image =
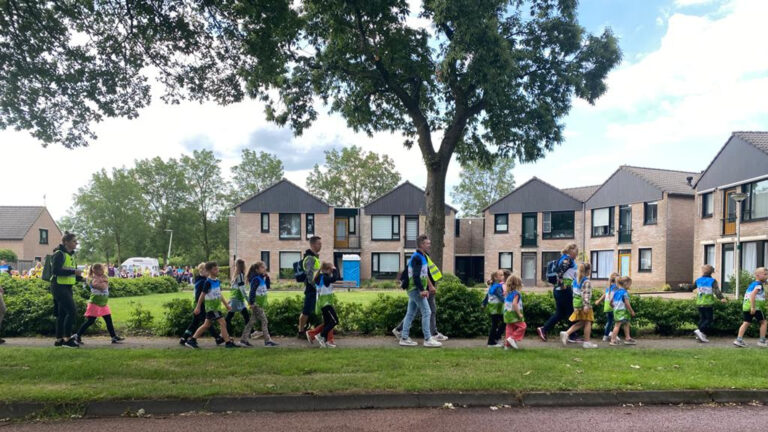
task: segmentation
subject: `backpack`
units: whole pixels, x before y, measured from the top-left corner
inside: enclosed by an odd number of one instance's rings
[[[52,267],[53,255],[49,254],[45,256],[41,279],[47,282],[51,282],[53,278],[53,272]]]
[[[406,290],[409,288],[410,284],[410,279],[408,276],[408,272],[407,268],[406,268],[398,274],[397,279],[399,285],[401,289]]]
[[[307,280],[307,275],[304,269],[303,263],[303,259],[299,261],[293,263],[293,265],[294,277],[297,282],[306,282]]]
[[[559,258],[551,261],[547,263],[546,270],[546,278],[548,282],[554,285],[557,285],[559,281],[558,273],[558,269],[564,257]]]

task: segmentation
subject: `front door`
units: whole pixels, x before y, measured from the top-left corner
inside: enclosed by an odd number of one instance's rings
[[[738,192],[738,189],[732,189],[725,192],[725,204],[724,208],[725,212],[723,222],[723,235],[736,235],[736,223],[737,211],[736,211],[738,203],[732,199],[732,195]]]
[[[532,287],[536,285],[536,275],[537,253],[522,253],[521,277],[524,285]]]
[[[630,276],[631,272],[631,264],[630,266],[631,259],[631,252],[627,251],[619,251],[619,272],[620,276]]]
[[[335,219],[335,239],[334,243],[336,248],[349,248],[348,223],[348,218],[344,217]]]

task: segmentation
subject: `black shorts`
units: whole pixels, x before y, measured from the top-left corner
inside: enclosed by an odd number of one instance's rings
[[[224,316],[222,312],[218,310],[215,310],[211,311],[207,311],[205,314],[206,319],[209,320],[214,321],[223,318]]]
[[[315,287],[307,286],[305,289],[304,294],[305,294],[303,307],[302,314],[307,316],[315,313],[317,296]]]
[[[756,319],[759,322],[764,321],[765,319],[763,312],[760,310],[756,310],[755,314],[753,315],[748,311],[744,311],[743,314],[743,321],[746,322],[751,322]]]

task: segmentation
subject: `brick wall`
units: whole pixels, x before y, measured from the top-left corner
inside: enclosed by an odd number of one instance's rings
[[[690,278],[693,266],[694,219],[696,213],[695,208],[695,200],[691,197],[667,196],[669,215],[667,219],[667,256],[666,277],[667,283],[674,287],[682,283],[689,283],[694,279]]]
[[[43,210],[39,217],[31,226],[23,240],[0,240],[0,249],[9,249],[15,252],[20,260],[32,260],[36,257],[43,259],[48,254],[52,253],[53,249],[61,243],[62,233],[47,210]],[[40,229],[48,229],[48,244],[40,244]]]

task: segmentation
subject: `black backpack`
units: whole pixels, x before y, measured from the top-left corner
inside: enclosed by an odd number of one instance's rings
[[[408,269],[406,268],[398,274],[397,279],[399,285],[402,289],[406,290],[409,288],[410,284],[410,279],[408,276]]]
[[[298,282],[306,282],[307,280],[307,276],[305,270],[304,271],[303,259],[301,260],[293,263],[293,268],[295,280]]]
[[[51,282],[54,276],[53,275],[52,265],[53,255],[48,253],[45,257],[41,279],[47,282]],[[57,250],[54,254],[58,252]]]

